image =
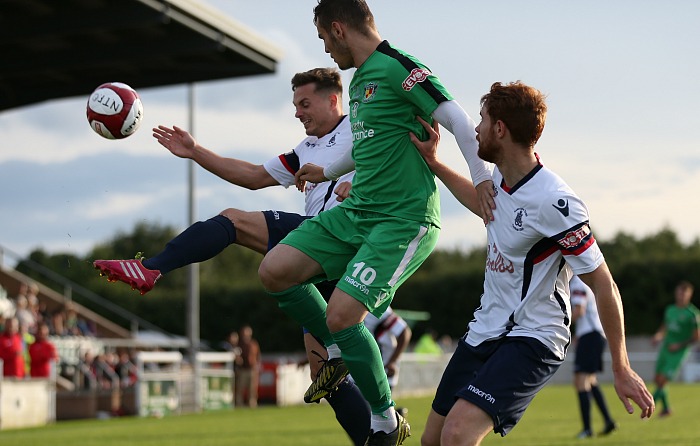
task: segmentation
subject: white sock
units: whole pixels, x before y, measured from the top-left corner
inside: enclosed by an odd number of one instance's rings
[[[398,425],[396,414],[393,405],[386,410],[386,411],[381,414],[371,414],[371,428],[374,432],[381,431],[386,433],[390,433],[397,429]]]
[[[328,355],[328,359],[340,358],[341,356],[341,352],[337,344],[333,344],[331,345],[326,347]]]

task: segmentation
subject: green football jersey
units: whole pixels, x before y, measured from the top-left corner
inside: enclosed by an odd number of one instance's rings
[[[694,332],[697,328],[700,320],[700,311],[693,304],[689,304],[686,308],[681,308],[675,305],[670,305],[666,308],[664,318],[664,324],[666,328],[666,334],[664,340],[665,345],[676,343],[686,342],[692,337]]]
[[[353,146],[352,153],[356,169],[351,196],[340,205],[347,208],[384,214],[415,221],[425,222],[440,226],[440,202],[435,177],[410,140],[409,132],[414,132],[420,139],[427,140],[427,134],[415,116],[419,116],[432,124],[432,113],[440,103],[453,99],[435,75],[415,58],[391,46],[385,40],[356,71],[349,87],[350,104],[349,113],[353,136]]]

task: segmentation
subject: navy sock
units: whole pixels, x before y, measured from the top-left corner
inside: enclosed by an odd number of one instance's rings
[[[143,264],[147,269],[158,270],[164,274],[181,267],[213,258],[236,240],[236,231],[232,222],[226,216],[218,215],[207,220],[195,223],[166,244],[165,249],[155,256],[144,260]]]
[[[584,430],[591,431],[590,412],[590,393],[585,391],[579,391],[578,394],[580,409],[583,425]]]
[[[613,421],[610,415],[606,402],[604,395],[598,386],[591,386],[591,393],[606,422],[607,424],[611,424]]]
[[[334,412],[337,420],[349,436],[354,445],[359,446],[363,446],[367,438],[370,428],[370,409],[369,405],[362,395],[359,389],[352,381],[346,379],[338,388],[326,397]]]

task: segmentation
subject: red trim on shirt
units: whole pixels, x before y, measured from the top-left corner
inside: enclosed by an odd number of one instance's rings
[[[284,154],[283,154],[279,156],[279,158],[284,167],[293,175],[297,172],[288,164],[288,163]]]

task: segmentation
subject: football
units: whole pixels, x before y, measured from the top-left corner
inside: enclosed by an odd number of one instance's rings
[[[101,136],[108,139],[123,139],[135,133],[139,127],[143,117],[143,107],[138,93],[128,85],[118,82],[109,82],[101,85],[94,90],[87,101],[87,119],[92,129]]]

